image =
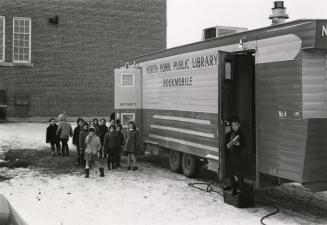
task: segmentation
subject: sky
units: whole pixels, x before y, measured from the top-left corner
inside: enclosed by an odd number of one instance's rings
[[[211,27],[219,25],[224,26],[229,26],[244,27],[251,29],[268,26],[272,23],[268,18],[271,13],[271,9],[273,6],[273,0],[167,0],[167,47],[169,48],[199,41],[201,41],[203,28]],[[286,11],[290,18],[288,21],[306,18],[313,19],[327,19],[327,0],[284,0],[284,6],[287,8]]]

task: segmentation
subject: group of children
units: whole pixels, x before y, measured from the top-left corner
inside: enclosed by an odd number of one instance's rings
[[[134,122],[130,121],[124,136],[122,132],[122,126],[119,120],[110,122],[109,129],[106,125],[106,121],[103,117],[100,121],[96,118],[88,123],[81,118],[77,119],[77,125],[73,132],[71,124],[67,120],[65,114],[59,115],[59,125],[57,125],[54,118],[50,118],[50,124],[47,129],[46,136],[46,142],[50,143],[53,157],[56,155],[56,149],[58,155],[69,156],[69,149],[68,145],[69,137],[73,137],[73,143],[76,147],[77,153],[77,166],[85,166],[85,178],[89,177],[90,164],[95,163],[99,169],[100,173],[100,177],[104,177],[104,171],[105,159],[107,159],[107,166],[109,170],[121,167],[120,163],[121,155],[127,155],[128,170],[138,170],[135,154],[140,152],[141,147],[138,130]],[[238,188],[243,189],[244,185],[244,179],[242,175],[242,148],[244,148],[244,139],[240,129],[240,120],[234,117],[231,121],[231,131],[226,134],[226,146],[228,162],[228,175],[230,182],[230,186],[232,189],[232,194],[236,194]]]
[[[140,148],[139,133],[133,120],[128,123],[128,127],[124,135],[122,131],[122,126],[119,121],[110,121],[109,129],[106,125],[106,121],[103,117],[100,121],[96,118],[88,123],[81,118],[77,119],[77,125],[73,132],[71,124],[67,120],[65,115],[61,114],[59,117],[59,125],[56,124],[55,118],[50,118],[50,124],[47,129],[46,136],[46,142],[50,143],[53,157],[56,155],[56,149],[58,155],[69,156],[69,149],[68,145],[69,137],[73,137],[72,144],[76,146],[77,154],[77,166],[85,166],[85,177],[88,178],[91,164],[95,164],[100,173],[100,177],[104,177],[104,167],[106,162],[109,170],[121,167],[120,162],[122,154],[127,156],[127,170],[138,170],[135,154],[140,153]]]

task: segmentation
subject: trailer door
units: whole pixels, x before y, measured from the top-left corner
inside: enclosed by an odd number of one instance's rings
[[[219,168],[218,175],[221,180],[226,177],[226,166],[225,143],[225,138],[226,128],[228,124],[226,122],[228,119],[228,107],[224,108],[224,105],[227,103],[224,101],[226,92],[225,89],[229,87],[225,84],[225,80],[232,80],[232,54],[227,52],[222,51],[218,51],[219,62],[218,65],[218,117],[219,125],[218,123],[219,150],[220,148],[219,155]]]
[[[128,127],[128,121],[135,121],[137,126],[141,130],[141,86],[141,68],[125,68],[123,69],[115,69],[114,74],[114,82],[115,98],[114,102],[115,106],[116,118],[120,120],[123,127],[123,129]]]

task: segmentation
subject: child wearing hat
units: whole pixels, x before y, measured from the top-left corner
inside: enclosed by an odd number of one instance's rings
[[[60,122],[58,127],[56,133],[59,137],[61,142],[62,142],[62,155],[65,156],[69,156],[69,149],[68,145],[69,137],[72,137],[73,133],[72,126],[67,121],[66,115],[67,114],[63,113],[59,115],[59,120]]]

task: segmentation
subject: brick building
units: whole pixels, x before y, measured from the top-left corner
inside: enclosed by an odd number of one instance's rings
[[[0,5],[0,96],[0,104],[8,106],[6,110],[7,118],[46,118],[57,115],[64,110],[70,116],[74,117],[81,116],[87,117],[100,116],[108,116],[113,110],[113,69],[123,63],[128,58],[166,48],[166,0],[26,0],[1,0]]]

